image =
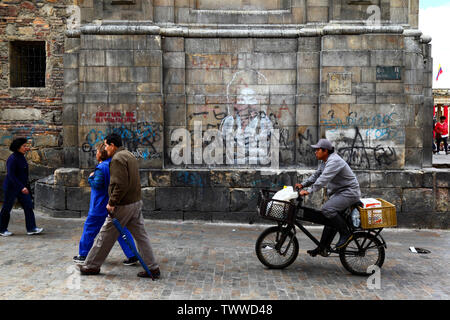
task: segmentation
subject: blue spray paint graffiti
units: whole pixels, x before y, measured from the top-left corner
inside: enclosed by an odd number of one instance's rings
[[[393,118],[398,114],[394,112],[384,115],[380,114],[377,114],[372,117],[358,116],[357,112],[352,112],[343,120],[334,116],[334,110],[330,110],[328,113],[331,117],[320,120],[322,126],[331,133],[341,129],[348,129],[358,127],[366,129],[366,138],[371,137],[377,139],[384,140],[393,139],[397,136],[398,132],[396,128],[391,126],[397,121]]]
[[[81,148],[85,152],[90,152],[95,153],[95,146],[104,140],[106,136],[112,133],[118,134],[122,139],[125,147],[132,152],[136,153],[135,156],[145,159],[156,158],[161,158],[161,153],[155,148],[155,143],[161,140],[161,133],[163,129],[161,124],[149,123],[142,123],[127,125],[123,125],[119,127],[109,127],[104,131],[97,129],[91,129],[86,136]],[[146,146],[148,148],[141,149]]]
[[[195,187],[202,187],[204,186],[204,182],[202,177],[197,173],[193,172],[188,172],[184,171],[182,172],[178,172],[176,177],[177,181],[182,183],[185,185],[187,185]]]

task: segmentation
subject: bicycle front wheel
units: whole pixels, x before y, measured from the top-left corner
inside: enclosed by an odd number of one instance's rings
[[[382,267],[385,257],[385,251],[383,245],[379,239],[373,235],[365,232],[358,232],[354,234],[354,238],[343,248],[339,252],[341,262],[345,269],[355,275],[368,276],[373,273],[368,272],[369,267],[374,266]]]
[[[292,231],[285,231],[287,234],[284,240],[282,229],[278,227],[272,227],[267,229],[258,237],[255,248],[257,256],[261,263],[271,269],[282,269],[292,264],[297,257],[299,250],[299,245],[297,239]]]

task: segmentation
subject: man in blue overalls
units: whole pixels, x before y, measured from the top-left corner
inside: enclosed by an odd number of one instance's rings
[[[79,255],[73,258],[74,262],[79,263],[83,263],[92,247],[95,238],[99,232],[106,219],[108,212],[106,208],[109,199],[108,192],[108,188],[110,181],[110,174],[109,167],[111,158],[108,158],[104,143],[103,143],[98,146],[96,156],[97,160],[99,163],[96,167],[95,171],[89,176],[88,181],[91,187],[91,192],[90,207],[87,219],[84,225],[83,233],[79,245]],[[118,241],[127,258],[127,259],[122,262],[126,265],[130,265],[137,264],[138,260],[137,258],[124,240],[119,236]],[[128,229],[124,228],[125,233],[130,240],[136,250],[133,238]]]

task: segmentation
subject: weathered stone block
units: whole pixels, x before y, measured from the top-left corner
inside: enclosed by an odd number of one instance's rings
[[[237,188],[233,189],[230,189],[230,212],[250,211],[252,212],[256,210],[259,192],[258,189],[242,188]]]
[[[295,52],[298,45],[296,39],[278,39],[258,39],[254,40],[254,52]]]
[[[319,52],[321,49],[321,37],[300,37],[298,40],[298,51],[300,52],[305,51]]]
[[[209,171],[173,171],[171,175],[171,186],[201,188],[206,188],[211,186],[210,175]]]
[[[450,193],[448,188],[437,188],[436,191],[436,211],[439,212],[448,212],[449,210],[449,199]]]
[[[90,199],[91,192],[90,188],[71,187],[67,187],[66,189],[67,195],[67,201],[66,206],[67,210],[72,211],[89,211]]]
[[[62,210],[66,210],[66,202],[65,187],[56,185],[51,185],[43,183],[36,183],[35,188],[35,199],[37,207],[43,207],[51,209]]]
[[[61,145],[62,143],[61,138],[59,135],[47,134],[45,135],[37,135],[33,136],[33,147],[57,147]]]
[[[370,66],[370,51],[321,51],[322,66],[326,67],[327,66],[339,66],[354,67],[352,66],[363,67]]]
[[[210,171],[210,178],[212,186],[235,187],[250,187],[253,182],[259,178],[259,172],[252,170],[242,172],[242,171],[215,170],[214,170]]]
[[[135,51],[134,52],[134,64],[137,68],[139,66],[154,67],[160,67],[162,64],[162,53],[159,51],[141,50],[137,50]]]
[[[106,66],[132,66],[134,65],[133,52],[134,51],[128,50],[108,50],[104,53],[106,53]]]
[[[435,173],[436,181],[436,187],[441,188],[450,188],[450,172],[442,171],[438,171]]]
[[[229,52],[233,53],[242,52],[253,52],[254,50],[254,40],[252,39],[220,39],[220,51],[223,52]]]
[[[102,50],[82,50],[80,53],[80,66],[84,67],[93,66],[105,66],[105,52]]]
[[[152,187],[167,187],[171,186],[171,171],[157,171],[152,170],[148,172],[149,186]]]
[[[54,178],[55,184],[61,186],[74,187],[78,187],[80,186],[81,174],[80,169],[76,168],[59,168],[55,170],[54,174]]]
[[[193,188],[171,187],[162,187],[156,189],[155,210],[172,211],[180,211],[195,210],[195,200],[196,190]]]
[[[434,193],[433,189],[428,189],[418,188],[416,189],[403,189],[402,204],[401,211],[406,212],[431,212],[435,210],[434,201]]]
[[[186,53],[205,53],[209,52],[211,53],[216,52],[220,52],[220,41],[219,39],[197,38],[186,38],[185,41],[185,47]]]
[[[5,121],[14,121],[19,120],[24,121],[37,120],[41,120],[42,116],[41,110],[32,108],[27,108],[21,109],[13,108],[11,109],[3,109],[3,110],[0,114],[0,119],[1,119]]]
[[[320,57],[320,53],[318,52],[299,52],[297,55],[297,63],[299,68],[319,68]]]
[[[407,188],[421,188],[423,185],[423,172],[418,170],[411,171],[396,171],[370,172],[370,188],[392,188],[396,187]]]
[[[195,210],[202,212],[213,212],[211,211],[229,212],[230,200],[229,188],[210,188],[206,187],[196,189],[195,206]]]
[[[155,209],[155,202],[156,188],[152,187],[146,187],[141,189],[142,198],[143,204],[143,211],[154,211]]]
[[[162,40],[163,51],[166,52],[184,52],[184,45],[185,39],[180,37],[163,37]]]
[[[371,66],[375,67],[378,66],[402,66],[403,64],[403,51],[401,50],[375,50],[370,52],[370,60]]]

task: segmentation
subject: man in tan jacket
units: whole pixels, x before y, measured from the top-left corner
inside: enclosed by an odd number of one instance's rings
[[[113,246],[119,234],[112,221],[112,218],[116,218],[122,226],[126,226],[133,236],[137,245],[142,258],[149,268],[154,278],[160,278],[160,272],[159,267],[154,256],[149,237],[145,229],[142,211],[141,189],[138,163],[134,155],[123,147],[121,137],[116,134],[111,134],[105,138],[106,149],[108,156],[112,157],[110,165],[110,171],[109,200],[107,207],[109,214],[97,237],[93,246],[85,260],[85,264],[79,267],[82,275],[95,275],[100,273],[100,268]],[[145,271],[137,273],[139,277],[150,277]]]

